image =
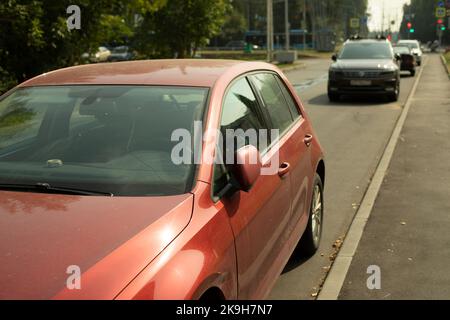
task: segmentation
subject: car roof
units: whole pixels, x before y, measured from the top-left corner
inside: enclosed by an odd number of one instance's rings
[[[40,75],[21,84],[20,87],[55,85],[165,85],[202,87],[213,87],[216,81],[222,76],[226,74],[237,76],[241,74],[255,70],[266,70],[279,71],[273,65],[262,62],[247,62],[231,60],[182,59],[173,59],[169,60],[145,60],[111,63],[104,63],[83,65],[61,69]]]
[[[417,43],[420,41],[416,40],[399,40],[398,43]]]
[[[345,42],[347,43],[389,43],[389,41],[385,39],[350,39]]]

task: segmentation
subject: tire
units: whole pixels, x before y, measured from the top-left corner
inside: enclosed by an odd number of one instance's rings
[[[303,234],[298,246],[298,250],[301,256],[310,257],[314,255],[317,251],[319,247],[322,233],[323,229],[323,214],[324,210],[323,195],[323,184],[320,176],[316,173],[314,180],[312,196],[308,222],[305,232]]]
[[[330,102],[339,102],[340,98],[340,95],[338,94],[332,93],[328,93],[328,97]]]
[[[397,85],[396,92],[391,94],[389,94],[388,99],[391,102],[397,102],[399,98],[400,92],[400,82],[398,82]]]
[[[415,77],[416,71],[415,70],[411,70],[410,73],[412,77]]]
[[[418,63],[417,61],[417,65],[420,67],[422,63],[421,62],[420,60]]]

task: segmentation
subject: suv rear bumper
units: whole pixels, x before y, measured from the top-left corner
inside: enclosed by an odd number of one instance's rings
[[[333,94],[337,94],[341,95],[346,94],[377,94],[382,95],[395,93],[398,83],[398,79],[364,79],[371,81],[371,85],[365,86],[352,85],[352,80],[362,80],[360,79],[341,79],[339,80],[329,80],[328,85],[328,92]]]

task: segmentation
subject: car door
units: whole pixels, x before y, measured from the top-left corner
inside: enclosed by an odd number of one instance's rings
[[[294,120],[293,124],[289,128],[284,137],[285,141],[284,145],[285,159],[290,165],[291,169],[291,174],[290,176],[292,188],[292,212],[291,227],[294,228],[302,217],[309,214],[309,204],[310,194],[315,173],[315,169],[313,163],[311,149],[311,143],[313,139],[312,130],[306,119],[302,116],[300,108],[286,84],[279,76],[274,74],[278,84]]]
[[[249,192],[237,191],[231,193],[226,190],[233,178],[226,163],[214,165],[213,192],[213,197],[216,202],[216,209],[227,213],[235,238],[239,290],[238,297],[242,299],[252,298],[256,299],[265,297],[284,266],[284,262],[279,259],[280,252],[286,241],[291,209],[290,179],[286,176],[284,170],[279,176],[277,167],[274,174],[261,176]],[[246,77],[242,77],[231,84],[224,98],[221,121],[221,132],[232,129],[254,129],[259,131],[270,128],[262,112],[259,102]],[[254,144],[263,155],[262,160],[263,166],[268,167],[273,163],[280,164],[275,148],[270,148],[259,140],[258,143],[246,141],[246,137],[239,137],[246,144]],[[226,152],[227,146],[217,149]],[[285,157],[281,153],[279,157]]]

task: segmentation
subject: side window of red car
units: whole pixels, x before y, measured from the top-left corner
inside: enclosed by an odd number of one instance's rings
[[[272,122],[274,128],[280,130],[280,135],[290,127],[294,120],[283,93],[275,77],[272,73],[261,73],[251,76],[251,79],[260,95],[264,103],[264,106]]]
[[[288,106],[291,112],[292,117],[295,119],[301,117],[301,114],[298,107],[296,102],[291,93],[284,82],[280,77],[276,76],[275,76],[282,92],[284,96]]]
[[[253,145],[261,150],[266,148],[269,142],[264,146],[258,140],[251,139],[249,134],[252,131],[259,135],[260,129],[267,129],[266,125],[260,110],[258,102],[246,78],[241,78],[232,85],[226,94],[223,105],[220,128],[223,144],[217,151],[222,158],[223,164],[216,164],[214,167],[214,196],[218,194],[225,188],[229,181],[230,177],[226,165],[226,157],[228,153],[234,154],[237,148],[246,145]],[[227,130],[234,130],[234,142],[232,146],[226,144],[230,141],[227,138]]]

